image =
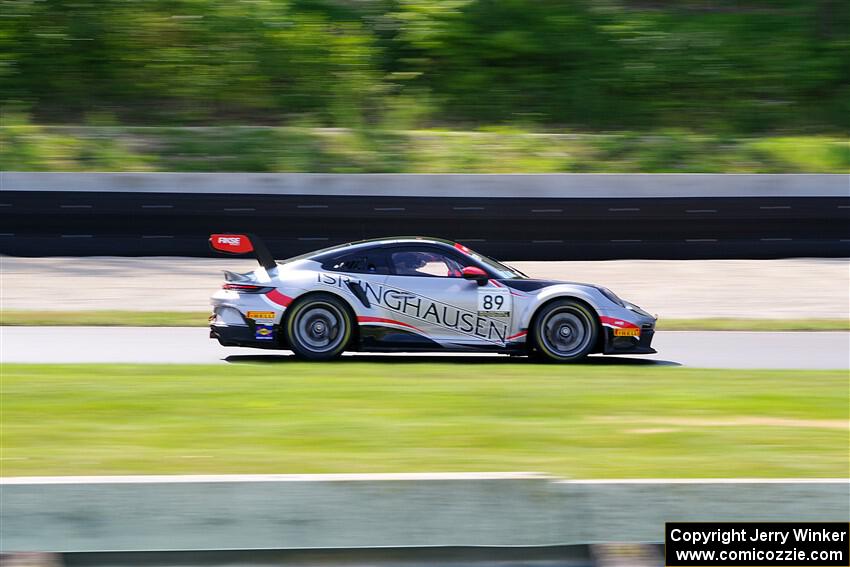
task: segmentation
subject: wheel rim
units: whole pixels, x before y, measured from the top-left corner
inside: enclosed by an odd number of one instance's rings
[[[310,305],[297,314],[295,322],[295,328],[298,339],[305,347],[315,352],[325,352],[334,350],[341,344],[345,335],[345,322],[344,317],[340,310],[332,305],[324,303]]]
[[[585,314],[578,310],[570,308],[565,308],[548,313],[541,323],[541,338],[546,348],[561,357],[567,357],[574,356],[584,351],[590,343],[592,337],[590,322]]]

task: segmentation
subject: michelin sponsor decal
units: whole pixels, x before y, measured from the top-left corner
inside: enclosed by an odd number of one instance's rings
[[[486,303],[479,295],[479,306],[490,305],[493,309],[477,312],[460,309],[455,306],[440,302],[407,290],[403,290],[380,284],[375,284],[346,276],[319,273],[316,280],[319,284],[334,287],[351,293],[347,286],[349,282],[360,285],[370,303],[393,312],[465,335],[504,346],[508,330],[509,317],[503,316],[497,318],[486,315],[491,311],[501,313],[504,301],[497,307],[496,295],[490,299],[492,303]]]

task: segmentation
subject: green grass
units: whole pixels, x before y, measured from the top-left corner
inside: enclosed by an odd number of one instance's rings
[[[13,326],[39,325],[44,326],[157,326],[173,327],[184,326],[207,326],[209,312],[125,311],[113,310],[91,311],[47,311],[7,310],[0,313],[0,325]],[[720,318],[688,319],[663,319],[659,320],[659,330],[775,331],[850,331],[850,321],[843,319],[742,319]]]
[[[662,319],[658,323],[658,330],[696,330],[719,331],[850,331],[850,320],[844,319],[746,319],[724,318],[680,319]]]
[[[577,478],[675,477],[846,477],[848,473],[848,382],[846,372],[707,370],[600,363],[581,366],[537,365],[515,360],[448,362],[348,360],[327,364],[308,364],[282,359],[277,363],[200,366],[156,365],[2,365],[2,476],[170,473],[310,473],[433,471],[536,471]]]
[[[846,173],[850,167],[850,145],[845,138],[833,136],[763,137],[734,137],[694,133],[682,130],[607,133],[535,132],[512,128],[483,128],[472,131],[412,130],[229,126],[199,128],[155,127],[151,128],[78,126],[66,127],[36,125],[24,122],[0,127],[0,169],[15,171],[323,172],[332,173],[496,173],[621,172],[649,173],[682,172],[729,173]]]
[[[110,310],[76,311],[45,311],[23,310],[5,310],[0,313],[0,326],[25,326],[29,325],[46,326],[133,326],[156,327],[180,327],[184,326],[197,327],[207,326],[210,312],[131,311]]]

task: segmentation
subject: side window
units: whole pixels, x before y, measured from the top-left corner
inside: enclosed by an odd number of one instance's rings
[[[323,265],[324,269],[340,272],[368,274],[387,274],[389,271],[385,263],[382,254],[373,252],[357,252],[351,253],[327,260]]]
[[[461,277],[462,266],[457,260],[436,250],[424,249],[419,250],[411,249],[404,249],[390,252],[389,260],[395,274],[406,276],[441,277]]]

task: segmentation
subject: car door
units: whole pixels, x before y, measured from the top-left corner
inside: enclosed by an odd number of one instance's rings
[[[384,253],[378,248],[373,248],[346,252],[324,260],[322,266],[323,271],[318,278],[318,283],[332,286],[354,295],[352,303],[358,313],[363,312],[364,316],[373,315],[375,311],[380,309],[379,303],[381,295],[381,290],[389,271]]]
[[[416,327],[433,339],[447,347],[454,345],[490,347],[503,346],[510,323],[510,309],[511,295],[506,289],[488,281],[486,285],[480,287],[477,281],[464,279],[461,274],[462,268],[475,264],[462,254],[435,246],[422,244],[393,247],[385,250],[389,273],[385,281],[387,292],[382,307],[394,316]]]

